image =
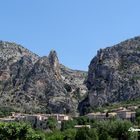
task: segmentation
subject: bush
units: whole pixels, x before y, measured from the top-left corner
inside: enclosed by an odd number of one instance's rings
[[[55,130],[57,125],[57,120],[54,118],[53,117],[49,117],[47,121],[47,127],[52,130]]]
[[[78,125],[85,125],[90,124],[90,119],[89,118],[85,116],[81,116],[81,117],[74,118],[77,122]]]
[[[12,111],[13,113],[15,110],[9,107],[2,107],[1,105],[0,110],[0,117],[3,117],[10,116]]]
[[[74,128],[74,127],[77,123],[76,120],[70,120],[66,121],[63,121],[61,125],[61,131],[65,131],[63,130]]]
[[[61,131],[56,131],[50,134],[51,135],[46,136],[46,140],[63,140],[64,137]]]
[[[82,128],[78,130],[75,137],[75,140],[98,140],[98,135],[95,129]]]
[[[30,125],[23,123],[11,122],[13,123],[9,122],[0,122],[0,139],[3,140],[43,140],[43,137],[40,135],[36,133],[37,132],[33,130]]]
[[[64,138],[63,140],[75,140],[76,132],[76,130],[74,129],[69,129],[63,132]]]

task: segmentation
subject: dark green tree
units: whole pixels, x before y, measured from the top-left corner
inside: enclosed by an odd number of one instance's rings
[[[67,121],[62,121],[61,127],[61,131],[65,131],[63,130],[74,128],[74,127],[77,123],[77,121],[75,120],[69,120]]]
[[[63,140],[75,140],[76,132],[76,130],[74,129],[68,129],[63,132],[64,138]]]
[[[47,127],[52,130],[55,130],[57,126],[57,120],[55,118],[51,117],[49,117],[47,121]]]
[[[96,130],[95,129],[81,128],[77,131],[75,138],[75,140],[98,140],[98,136]]]
[[[137,135],[137,133],[133,132],[133,133],[128,131],[131,126],[132,128],[132,123],[129,121],[123,120],[125,121],[121,120],[117,120],[115,121],[113,123],[113,120],[110,124],[110,126],[108,123],[109,128],[109,132],[111,136],[118,139],[119,140],[128,140],[135,139]]]
[[[43,140],[43,137],[40,135],[36,133],[37,132],[33,130],[30,125],[24,123],[10,122],[0,122],[0,140]]]
[[[139,117],[140,115],[140,109],[139,107],[136,111],[136,117]]]
[[[78,125],[85,125],[90,124],[90,119],[89,118],[85,116],[80,116],[82,117],[78,117],[74,119],[76,120]]]
[[[46,139],[47,140],[63,140],[64,137],[61,131],[54,131],[54,132],[47,136]]]

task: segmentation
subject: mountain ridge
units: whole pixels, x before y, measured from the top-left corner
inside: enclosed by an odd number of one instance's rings
[[[104,49],[100,49],[97,53],[97,54],[91,61],[89,67],[87,80],[86,82],[89,93],[87,97],[80,105],[84,109],[88,107],[94,108],[96,107],[103,106],[107,104],[115,103],[128,100],[132,100],[137,98],[140,97],[140,71],[140,36],[139,36],[124,41],[118,44],[111,47],[108,47]],[[81,111],[81,107],[80,108]]]
[[[138,36],[121,42],[116,45],[102,49],[98,51],[96,56],[92,59],[90,63],[88,72],[77,70],[73,70],[65,66],[60,63],[55,50],[50,51],[50,55],[41,57],[35,54],[21,46],[14,43],[5,42],[1,41],[0,46],[0,105],[13,107],[15,110],[25,112],[59,113],[65,113],[77,115],[79,110],[80,114],[84,110],[85,110],[89,107],[93,108],[127,100],[132,100],[136,98],[140,97],[140,36]]]
[[[1,41],[0,44],[0,63],[1,61],[0,68],[0,105],[8,106],[12,107],[16,110],[20,111],[33,112],[50,112],[57,113],[57,112],[61,113],[68,112],[68,113],[77,112],[77,107],[79,100],[78,96],[82,97],[81,96],[80,91],[76,90],[81,87],[85,93],[82,94],[86,94],[86,88],[85,84],[80,81],[80,85],[76,84],[76,85],[72,84],[72,81],[74,81],[71,76],[73,74],[76,76],[81,75],[81,80],[83,75],[82,71],[77,74],[77,71],[70,71],[70,69],[66,69],[60,64],[58,59],[57,54],[53,49],[48,56],[39,57],[39,56],[26,49],[20,45],[13,43]],[[77,94],[77,97],[74,96]]]

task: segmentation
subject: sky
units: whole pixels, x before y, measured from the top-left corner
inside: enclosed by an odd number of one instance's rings
[[[98,50],[101,48],[109,47],[127,39],[140,35],[140,0],[0,0],[0,40],[6,41],[15,42],[22,45],[40,56],[47,56],[52,49],[57,51],[60,62],[69,68],[83,70],[88,70],[88,66],[92,58],[96,55]]]

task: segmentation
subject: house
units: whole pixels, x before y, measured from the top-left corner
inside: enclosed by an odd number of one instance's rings
[[[18,113],[12,112],[12,115],[6,118],[0,118],[0,121],[11,122],[15,121],[20,122],[29,122],[34,128],[38,128],[45,129],[47,128],[47,121],[49,117],[52,117],[56,119],[57,121],[57,123],[60,129],[61,123],[63,121],[67,121],[71,118],[67,115],[63,114],[30,114]]]
[[[67,121],[71,118],[70,117],[64,114],[27,114],[17,113],[13,112],[11,117],[14,118],[15,118],[16,121],[21,121],[30,122],[32,125],[33,126],[36,128],[43,128],[43,130],[46,126],[46,122],[50,116],[51,117],[52,117],[56,119],[59,124],[61,124],[62,121]]]
[[[67,115],[63,114],[47,114],[48,117],[53,117],[58,121],[67,121],[71,118]]]
[[[43,115],[33,114],[34,115],[28,114],[17,114],[11,117],[14,117],[17,122],[21,122],[21,121],[25,122],[29,122],[34,128],[38,128],[45,129],[47,127],[45,122],[47,121],[48,117],[47,117]]]
[[[132,110],[130,111],[138,109],[138,106],[130,106],[126,108],[130,110]]]
[[[13,118],[8,117],[6,118],[0,118],[0,121],[5,122],[14,122],[16,120]]]
[[[97,119],[102,120],[106,119],[106,113],[96,112],[98,113],[90,113],[86,115],[89,119]]]
[[[47,128],[47,124],[46,121],[48,120],[48,116],[44,114],[28,114],[16,113],[12,113],[12,116],[10,117],[15,118],[15,121],[19,122],[23,121],[24,122],[28,122],[35,128],[39,128],[43,129]]]
[[[108,114],[108,118],[112,118],[117,116],[117,113],[115,112],[109,112]]]
[[[37,117],[39,121],[40,120],[41,121],[46,120],[50,117],[52,117],[56,118],[57,121],[66,121],[70,119],[71,118],[67,115],[63,114],[32,114],[34,115],[27,114],[17,113],[13,112],[12,115],[12,117],[17,118],[33,117]]]
[[[57,121],[68,121],[69,120],[69,116],[62,114],[57,114]]]
[[[136,116],[136,112],[135,111],[131,111],[126,109],[122,110],[116,112],[118,117],[122,119],[127,119],[133,121],[135,120]]]
[[[112,118],[117,116],[117,113],[116,112],[112,112],[106,113],[108,112],[104,113],[99,112],[95,113],[90,113],[86,115],[89,119],[95,119],[104,120]]]
[[[120,108],[115,108],[110,111],[115,112],[120,111],[126,109],[123,107],[118,107]]]

